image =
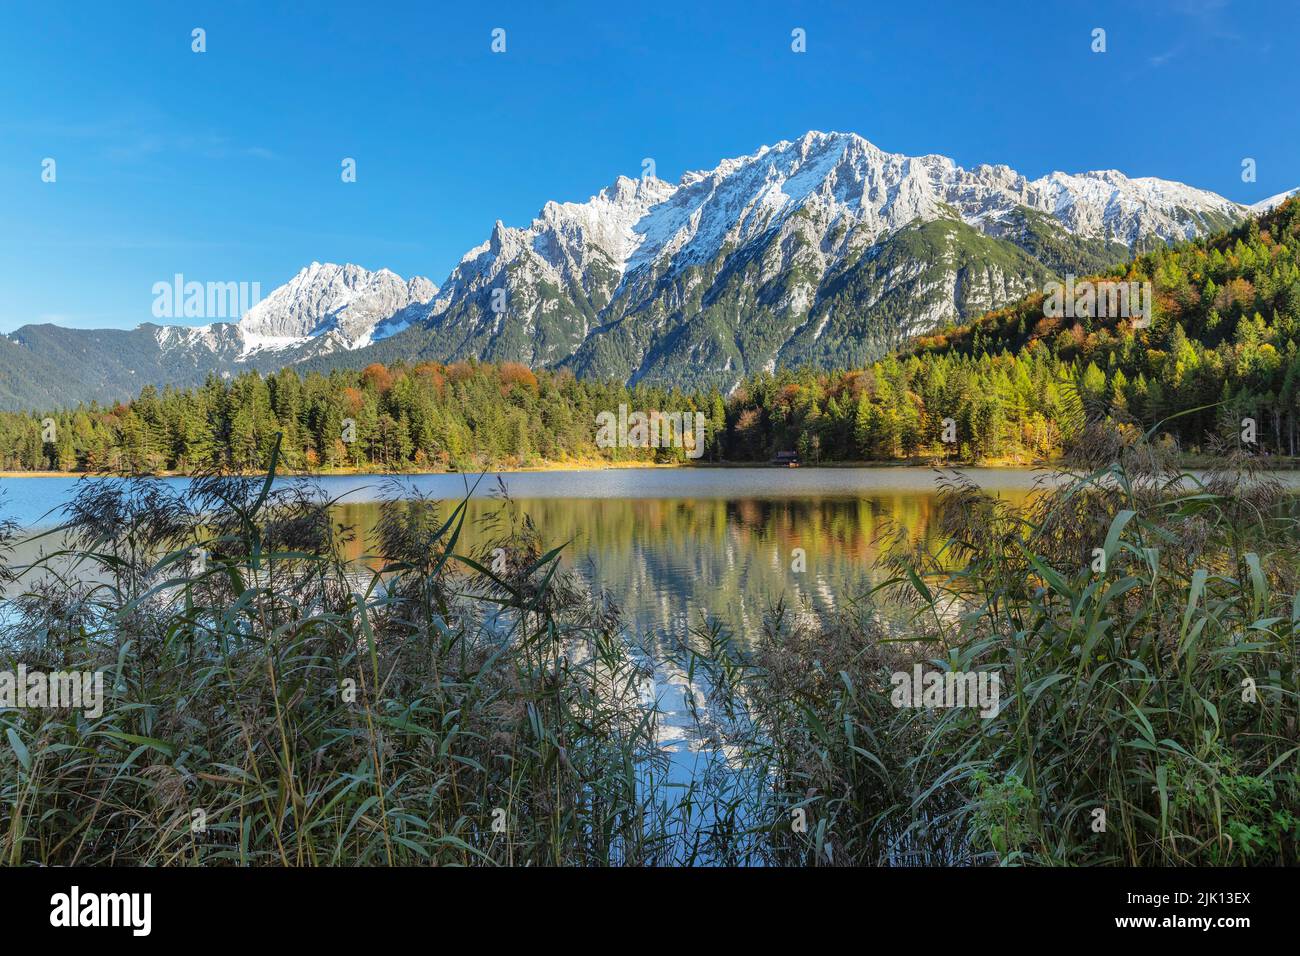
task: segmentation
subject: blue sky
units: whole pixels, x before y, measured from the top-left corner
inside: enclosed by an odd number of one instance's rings
[[[811,129],[856,131],[887,151],[948,154],[961,164],[1005,163],[1028,175],[1105,168],[1178,180],[1248,203],[1300,185],[1300,129],[1295,67],[1300,8],[1288,1],[1146,0],[1141,3],[1024,2],[680,3],[279,3],[220,3],[6,3],[0,14],[0,332],[43,320],[84,327],[130,327],[151,319],[152,285],[182,272],[187,280],[260,282],[264,295],[312,260],[348,262],[442,281],[463,253],[486,238],[495,219],[525,225],[548,199],[581,201],[652,156],[665,180]],[[1241,182],[1242,158],[1257,160],[1257,183]],[[791,29],[806,29],[807,53],[791,52]],[[506,53],[491,53],[491,30],[506,29]],[[340,181],[344,156],[357,161],[357,182]],[[193,28],[206,29],[207,52],[191,52]],[[1107,53],[1090,51],[1095,27],[1106,29]],[[45,157],[57,161],[55,183],[40,180]]]

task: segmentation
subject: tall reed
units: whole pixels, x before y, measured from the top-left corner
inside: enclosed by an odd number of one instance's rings
[[[341,557],[352,536],[317,487],[258,478],[206,475],[181,488],[141,476],[85,481],[35,567],[4,570],[10,598],[0,650],[0,668],[104,671],[107,691],[102,715],[26,707],[0,711],[0,854],[8,864],[287,865],[510,865],[1295,864],[1300,858],[1296,634],[1300,624],[1300,546],[1294,502],[1246,453],[1222,448],[1217,470],[1196,477],[1179,472],[1168,449],[1131,430],[1090,425],[1072,461],[1019,510],[956,476],[945,477],[939,499],[943,546],[931,552],[898,533],[874,588],[827,620],[775,597],[761,635],[731,635],[707,620],[662,655],[627,635],[617,606],[560,563],[560,550],[504,495],[489,520],[489,544],[470,554],[461,545],[466,506],[436,503],[395,484],[385,490],[372,556],[358,563]],[[894,706],[892,678],[919,663],[930,670],[997,673],[1002,695],[997,713]],[[688,685],[697,763],[689,780],[674,770],[650,687],[656,679]]]

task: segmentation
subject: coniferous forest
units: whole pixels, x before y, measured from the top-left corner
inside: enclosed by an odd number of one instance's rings
[[[1296,455],[1300,385],[1300,200],[1294,199],[1230,232],[1148,252],[1100,279],[1154,284],[1154,316],[1145,329],[1124,318],[1048,318],[1039,293],[964,326],[940,330],[865,368],[840,371],[784,369],[747,378],[728,396],[579,380],[568,372],[533,371],[514,363],[398,364],[302,375],[290,368],[264,377],[253,371],[191,389],[145,387],[131,403],[0,414],[0,468],[10,470],[190,472],[218,468],[253,470],[264,464],[279,433],[283,469],[401,471],[526,467],[553,463],[687,460],[680,449],[597,448],[595,416],[618,408],[705,413],[705,461],[759,462],[790,449],[808,463],[940,457],[970,461],[1038,461],[1052,459],[1090,414],[1155,431],[1194,454],[1215,434],[1237,434],[1245,417],[1253,420],[1257,447],[1269,455]]]

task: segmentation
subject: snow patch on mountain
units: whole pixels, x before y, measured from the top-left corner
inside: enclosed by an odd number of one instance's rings
[[[1269,211],[1279,205],[1290,197],[1300,195],[1300,188],[1296,188],[1273,196],[1251,205],[1249,208],[1254,214],[1261,214]]]

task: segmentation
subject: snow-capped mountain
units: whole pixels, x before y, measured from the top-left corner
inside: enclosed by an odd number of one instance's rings
[[[387,337],[426,317],[438,287],[423,276],[405,280],[388,269],[371,271],[356,265],[314,262],[249,309],[236,323],[219,322],[203,326],[150,326],[162,351],[208,351],[225,358],[247,360],[270,353],[290,352],[288,359],[301,358],[305,346],[307,355],[360,348]]]
[[[243,338],[245,354],[265,349],[282,349],[299,345],[316,336],[329,335],[343,348],[359,348],[403,329],[415,316],[409,310],[429,304],[438,288],[426,278],[418,277],[405,281],[387,268],[372,272],[358,266],[314,262],[251,308],[236,325]],[[419,308],[420,318],[428,312]]]
[[[1028,179],[1006,166],[981,165],[968,170],[939,155],[912,157],[884,152],[857,134],[812,132],[671,182],[621,177],[585,203],[547,203],[533,223],[518,229],[497,223],[487,241],[464,256],[435,299],[418,348],[427,357],[515,360],[535,365],[565,364],[584,374],[730,388],[750,371],[782,362],[850,363],[870,360],[909,336],[1018,298],[1058,273],[1101,269],[1150,244],[1185,239],[1233,225],[1249,213],[1245,207],[1204,190],[1156,179],[1127,177],[1114,170]]]
[[[0,408],[58,407],[79,401],[115,401],[135,395],[145,384],[195,385],[212,373],[228,376],[253,368],[267,372],[314,357],[358,350],[397,333],[426,317],[437,288],[425,277],[405,280],[388,270],[369,271],[358,266],[313,263],[248,310],[238,322],[217,322],[202,326],[143,324],[131,330],[95,330],[67,329],[49,324],[25,326],[0,339]]]
[[[621,177],[585,202],[548,202],[527,227],[496,223],[485,242],[468,251],[443,284],[345,265],[312,263],[234,322],[195,327],[144,325],[130,332],[69,330],[27,325],[1,342],[0,355],[0,404],[37,404],[52,394],[41,384],[55,368],[78,384],[56,393],[63,400],[125,398],[146,382],[188,384],[213,371],[227,374],[299,363],[318,368],[408,359],[519,361],[535,366],[565,366],[582,375],[732,389],[746,374],[781,363],[849,366],[873,360],[912,336],[1008,303],[1059,276],[1100,271],[1156,243],[1183,240],[1230,227],[1284,199],[1288,193],[1249,207],[1183,184],[1109,170],[1028,178],[1004,165],[961,166],[941,155],[913,157],[883,151],[854,133],[810,133],[669,181]]]
[[[469,251],[446,284],[433,309],[440,313],[485,273],[494,274],[523,258],[536,260],[556,282],[574,279],[594,258],[611,264],[621,275],[671,259],[677,266],[712,260],[726,244],[739,247],[763,236],[798,209],[828,224],[852,225],[859,242],[871,242],[914,222],[954,217],[987,232],[1023,207],[1055,217],[1072,234],[1133,245],[1151,236],[1163,241],[1186,239],[1241,218],[1244,207],[1213,193],[1153,178],[1131,179],[1114,170],[1076,174],[1056,173],[1031,181],[1005,166],[980,165],[968,171],[943,156],[910,157],[884,152],[856,134],[810,132],[797,140],[762,148],[752,155],[725,161],[712,171],[687,173],[676,186],[651,177],[636,181],[623,177],[584,204],[548,202],[531,226],[512,230],[498,222],[489,241]]]
[[[371,271],[356,265],[313,262],[248,310],[236,323],[219,322],[203,326],[140,326],[151,330],[164,359],[173,363],[189,361],[201,368],[209,356],[216,370],[229,372],[249,364],[262,369],[274,369],[312,357],[359,349],[389,337],[426,318],[438,287],[423,276],[405,280],[388,269]]]

